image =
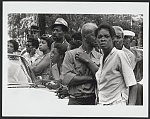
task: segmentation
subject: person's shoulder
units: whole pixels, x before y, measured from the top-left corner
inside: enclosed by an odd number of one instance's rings
[[[77,53],[80,52],[80,49],[78,48],[70,50],[69,50],[65,52],[65,56],[69,57],[72,58],[70,57],[74,58]]]
[[[124,57],[125,56],[125,52],[122,50],[120,50],[116,49],[115,52],[118,57]]]
[[[79,52],[79,48],[76,48],[71,50],[65,51],[72,54]]]

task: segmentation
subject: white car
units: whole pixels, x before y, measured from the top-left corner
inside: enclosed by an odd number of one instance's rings
[[[38,86],[33,83],[35,79],[34,73],[33,73],[28,64],[24,58],[18,55],[8,55],[10,61],[11,60],[15,60],[13,61],[20,65],[21,65],[22,69],[25,74],[25,75],[29,82],[27,83],[18,82],[12,83],[9,82],[7,86],[8,87],[4,87],[3,92],[4,92],[2,97],[2,115],[5,116],[58,116],[60,115],[61,117],[61,112],[59,115],[59,108],[63,107],[63,108],[68,106],[68,98],[60,99],[57,97],[55,91],[57,90],[51,90],[42,85],[38,85]],[[15,67],[11,67],[12,69],[14,68],[15,70]]]

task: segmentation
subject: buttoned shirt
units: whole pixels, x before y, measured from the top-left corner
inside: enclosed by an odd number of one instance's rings
[[[128,97],[128,92],[127,92],[128,87],[136,84],[135,76],[134,75],[133,70],[128,59],[127,59],[126,55],[123,50],[118,50],[114,47],[104,61],[104,65],[103,63],[103,59],[104,53],[103,55],[100,59],[100,65],[99,69],[96,73],[96,79],[98,83],[99,101],[100,103],[105,104],[109,104],[117,100],[122,98],[122,97],[126,99],[127,101]]]
[[[88,76],[92,76],[92,72],[90,70],[87,66],[87,65],[82,63],[79,61],[75,59],[75,55],[80,52],[82,53],[85,51],[81,48],[83,47],[81,45],[80,47],[66,52],[64,60],[62,65],[62,69],[63,81],[64,85],[68,85],[72,79],[76,76],[85,76],[86,73]],[[69,95],[70,94],[74,96],[77,96],[82,94],[86,94],[95,93],[95,84],[94,82],[92,83],[87,83],[79,85],[68,86],[69,91]],[[98,65],[99,65],[100,53],[99,53],[93,49],[89,55],[92,61]]]

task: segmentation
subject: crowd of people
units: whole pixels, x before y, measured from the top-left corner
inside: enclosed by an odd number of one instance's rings
[[[143,78],[143,53],[141,50],[137,50],[135,47],[131,47],[132,38],[136,35],[134,32],[128,30],[124,30],[119,26],[112,26],[107,23],[102,23],[98,26],[94,23],[85,23],[82,27],[80,32],[75,32],[72,36],[68,38],[66,34],[69,29],[68,23],[62,18],[57,18],[54,24],[50,28],[52,31],[52,35],[44,34],[38,38],[39,30],[32,30],[32,33],[28,37],[26,43],[26,47],[18,54],[25,58],[34,74],[37,80],[32,81],[22,78],[21,73],[18,73],[18,75],[14,76],[16,70],[9,67],[8,68],[12,75],[8,77],[9,83],[15,82],[22,83],[22,79],[26,83],[31,82],[43,85],[48,88],[57,90],[57,94],[59,98],[69,97],[68,105],[143,105],[143,84],[139,83]],[[18,43],[14,40],[8,40],[8,54],[14,54],[18,49]]]

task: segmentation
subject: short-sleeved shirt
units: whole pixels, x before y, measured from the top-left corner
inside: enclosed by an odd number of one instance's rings
[[[129,59],[131,63],[132,68],[134,69],[136,64],[136,59],[134,54],[129,50],[123,46],[122,50],[127,54],[127,56]]]
[[[44,68],[39,74],[36,74],[36,76],[41,76],[43,80],[45,79],[46,80],[50,80],[50,69],[51,71],[50,62],[49,65]],[[36,62],[32,63],[32,66],[36,66],[45,58],[49,58],[50,60],[50,53],[47,53],[47,54],[39,56],[35,61]]]
[[[64,85],[68,85],[70,82],[75,76],[85,76],[86,73],[88,76],[92,76],[92,72],[90,70],[87,66],[86,64],[82,63],[79,61],[75,59],[75,55],[80,52],[84,52],[84,49],[83,51],[82,46],[80,46],[80,47],[66,52],[62,66],[62,71],[63,81]],[[78,96],[82,94],[90,94],[95,92],[95,84],[94,82],[92,83],[87,83],[79,85],[69,86],[68,86],[69,92],[69,94],[74,96]],[[99,53],[93,49],[89,55],[93,62],[97,64],[98,65],[99,65],[100,53]]]
[[[136,84],[135,76],[134,75],[133,70],[128,59],[127,59],[126,55],[123,50],[118,50],[115,48],[114,47],[104,61],[104,65],[103,62],[103,55],[100,59],[100,65],[99,69],[96,73],[96,79],[98,83],[99,98],[99,102],[103,104],[109,104],[113,102],[122,97],[126,99],[127,101],[128,97],[128,87]]]

